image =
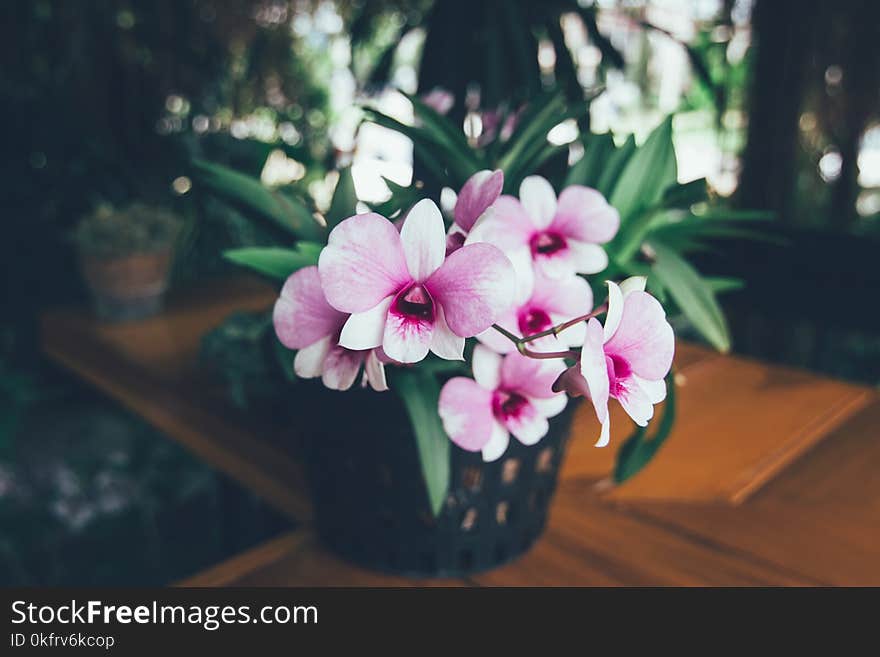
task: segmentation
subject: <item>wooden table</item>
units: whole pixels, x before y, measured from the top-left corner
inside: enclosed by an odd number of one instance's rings
[[[271,305],[275,292],[255,279],[237,279],[216,282],[175,296],[162,316],[134,324],[103,325],[82,309],[57,309],[43,316],[43,344],[48,355],[114,397],[218,469],[224,471],[303,524],[305,528],[270,541],[183,582],[190,585],[704,585],[880,585],[880,418],[880,397],[872,390],[739,358],[723,357],[694,345],[679,344],[676,362],[680,392],[679,420],[668,443],[643,473],[623,486],[608,491],[604,485],[615,451],[592,448],[598,427],[585,406],[579,410],[546,534],[526,556],[498,570],[457,581],[414,581],[371,573],[344,563],[322,551],[308,525],[312,513],[301,470],[289,451],[290,428],[231,408],[218,384],[199,367],[197,353],[200,337],[234,310],[258,310]],[[619,446],[631,426],[619,410],[613,414],[612,445]]]

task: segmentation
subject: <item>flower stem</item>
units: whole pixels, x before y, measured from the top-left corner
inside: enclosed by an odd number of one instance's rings
[[[577,353],[571,350],[552,352],[536,352],[527,348],[528,343],[537,339],[551,335],[555,337],[564,330],[595,317],[607,311],[608,306],[607,301],[587,314],[577,317],[545,330],[528,336],[522,337],[516,335],[496,324],[492,326],[495,330],[514,343],[518,351],[523,355],[531,358],[542,359],[577,357]]]
[[[551,327],[544,331],[523,337],[514,334],[498,324],[493,324],[492,328],[516,345],[516,349],[524,356],[541,359],[552,358],[577,358],[577,353],[571,350],[563,351],[551,351],[545,352],[533,351],[526,346],[530,342],[539,338],[544,338],[550,335],[557,336],[566,329],[581,323],[589,321],[594,317],[608,311],[608,303],[606,302],[586,314]]]

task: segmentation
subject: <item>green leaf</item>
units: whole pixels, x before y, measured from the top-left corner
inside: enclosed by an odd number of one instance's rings
[[[413,105],[415,116],[433,136],[435,140],[446,145],[446,147],[463,159],[472,170],[471,174],[486,167],[475,151],[469,145],[462,129],[445,116],[440,114],[417,97],[412,95],[405,94]]]
[[[744,280],[732,277],[705,277],[706,282],[715,294],[722,294],[726,292],[734,291],[742,289],[745,285],[745,281]]]
[[[238,206],[252,211],[289,235],[299,239],[323,240],[327,232],[315,219],[308,207],[301,201],[278,190],[269,190],[258,180],[222,165],[195,159],[193,163],[193,172],[195,179],[217,195]]]
[[[515,131],[507,143],[505,151],[498,160],[497,166],[506,173],[518,165],[520,159],[529,151],[536,148],[540,150],[547,142],[547,135],[552,128],[565,119],[565,103],[561,95],[556,94],[536,112],[533,119],[522,118],[519,123],[520,130]]]
[[[730,350],[730,338],[725,318],[710,286],[692,266],[666,245],[657,241],[652,241],[650,245],[656,255],[652,268],[653,275],[657,277],[678,307],[700,333],[719,351],[726,352]]]
[[[582,137],[581,141],[584,147],[584,156],[570,168],[564,186],[576,184],[596,188],[600,177],[607,163],[617,150],[611,132],[601,134],[589,134]]]
[[[609,198],[609,203],[620,212],[622,229],[626,228],[626,222],[640,212],[656,204],[661,200],[666,189],[677,182],[677,168],[672,139],[672,117],[670,116],[657,128],[651,134],[642,146],[638,148],[623,168]]]
[[[708,197],[708,193],[707,182],[705,178],[700,178],[689,182],[680,184],[676,184],[667,188],[664,192],[661,205],[665,208],[670,209],[676,208],[687,209],[697,203],[706,201]]]
[[[629,160],[636,151],[635,139],[633,135],[630,135],[622,146],[616,149],[606,162],[598,181],[596,189],[602,193],[606,198],[610,198],[617,184],[619,176]]]
[[[666,377],[667,391],[663,414],[653,438],[646,438],[647,428],[639,426],[624,443],[618,452],[613,477],[614,481],[619,484],[634,476],[644,468],[653,458],[669,436],[674,425],[676,406],[676,401],[674,376],[672,372]]]
[[[239,265],[247,267],[269,277],[284,281],[294,272],[304,267],[317,265],[319,255],[322,248],[322,244],[307,242],[299,242],[295,248],[267,247],[251,247],[228,250],[223,253],[224,258]]]
[[[333,194],[330,206],[325,215],[328,231],[330,230],[343,220],[355,214],[356,214],[357,197],[350,165],[339,170],[339,178]]]
[[[436,517],[442,510],[449,486],[450,476],[451,443],[444,430],[438,412],[438,403],[440,391],[439,383],[433,374],[417,369],[395,371],[396,384],[393,389],[398,392],[408,412],[415,436],[423,474],[432,511]]]
[[[624,167],[609,199],[610,204],[619,211],[621,220],[620,229],[608,248],[622,261],[630,259],[636,254],[647,236],[655,211],[666,190],[676,183],[677,169],[672,139],[672,119],[670,115],[658,128],[654,130],[644,144],[633,154]]]

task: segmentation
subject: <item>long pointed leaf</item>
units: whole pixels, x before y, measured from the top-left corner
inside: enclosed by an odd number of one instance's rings
[[[584,156],[570,168],[565,181],[565,186],[576,184],[596,188],[599,182],[599,178],[607,163],[617,150],[611,133],[585,135],[581,140],[584,147]]]
[[[435,376],[423,370],[414,369],[396,371],[394,390],[398,392],[408,412],[415,436],[423,474],[432,511],[436,517],[442,509],[449,488],[450,474],[451,443],[444,430],[438,412],[438,404],[440,387]]]
[[[323,240],[327,232],[315,219],[308,207],[299,200],[285,194],[279,190],[271,190],[262,185],[260,181],[225,166],[196,159],[193,163],[193,172],[196,179],[215,194],[240,207],[252,211],[262,218],[270,221],[275,226],[294,238],[312,240]]]
[[[674,375],[670,372],[666,379],[667,387],[667,395],[664,405],[664,411],[656,432],[652,438],[646,438],[647,429],[639,426],[621,447],[618,453],[613,476],[614,481],[619,484],[634,476],[644,468],[654,457],[671,433],[675,421],[676,401]]]
[[[678,307],[700,333],[719,351],[726,352],[730,350],[730,339],[727,324],[721,309],[710,286],[691,265],[670,248],[659,241],[652,241],[650,245],[656,255],[652,268],[653,274],[667,290]]]
[[[252,247],[226,250],[223,254],[224,258],[239,265],[247,267],[261,274],[280,280],[285,280],[294,272],[304,267],[317,264],[322,245],[314,242],[299,242],[296,247],[291,249],[276,247]]]
[[[351,170],[350,166],[340,169],[337,184],[332,197],[330,206],[326,214],[327,227],[329,231],[344,219],[356,214],[357,197]]]

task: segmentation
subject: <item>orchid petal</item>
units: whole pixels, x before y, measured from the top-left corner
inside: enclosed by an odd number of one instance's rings
[[[517,352],[512,352],[505,357],[501,365],[500,376],[501,387],[506,390],[515,391],[531,398],[549,398],[555,395],[552,388],[554,382],[565,369],[565,362],[561,359],[535,359],[524,356]]]
[[[489,442],[482,448],[482,457],[485,462],[493,462],[502,456],[505,452],[509,444],[509,434],[505,427],[493,419],[492,431]]]
[[[601,324],[593,317],[587,324],[587,333],[581,353],[580,366],[580,373],[584,378],[597,416],[600,422],[605,422],[608,416],[608,402],[610,385],[606,362],[606,358],[603,348],[603,332]]]
[[[472,370],[475,380],[480,386],[486,390],[493,391],[499,387],[501,378],[500,373],[502,362],[502,357],[490,349],[478,344],[474,349],[472,357]]]
[[[597,447],[604,447],[608,445],[610,441],[610,416],[609,414],[601,424],[600,436],[594,446]]]
[[[661,305],[656,299],[646,292],[635,291],[626,296],[619,326],[605,346],[606,353],[619,355],[630,365],[633,373],[647,380],[658,380],[664,378],[671,367],[674,351],[674,336]]]
[[[573,185],[564,189],[559,197],[555,216],[552,223],[552,228],[569,238],[582,242],[597,244],[609,242],[618,231],[620,220],[617,210],[610,206],[601,193],[594,189],[578,185]]]
[[[647,380],[632,374],[632,378],[638,385],[646,395],[652,404],[657,404],[665,400],[667,392],[667,387],[664,379],[656,380]]]
[[[647,426],[649,420],[653,417],[654,411],[654,407],[644,390],[631,377],[623,381],[618,382],[616,397],[625,411],[633,420],[638,426]]]
[[[441,390],[438,405],[438,412],[446,432],[452,442],[468,451],[478,451],[484,448],[490,440],[495,422],[492,413],[491,401],[492,393],[478,385],[474,380],[463,377],[455,377],[446,382]]]
[[[327,245],[321,252],[318,268],[324,293],[330,305],[344,312],[359,313],[374,307],[386,297],[398,291],[411,280],[399,232],[391,222],[376,213],[365,213],[345,219],[330,232]]]
[[[371,350],[366,357],[364,375],[371,388],[378,392],[386,391],[390,388],[388,388],[384,365],[379,358],[376,350]]]
[[[590,393],[586,380],[580,372],[580,364],[568,368],[556,379],[552,386],[553,392],[564,392],[574,398],[581,397],[590,398]]]
[[[466,232],[470,231],[479,217],[497,200],[502,190],[504,179],[503,171],[499,170],[492,171],[488,170],[481,170],[471,176],[465,183],[458,195],[454,210],[454,220],[456,225]]]
[[[547,418],[540,414],[535,406],[530,402],[526,402],[519,407],[517,413],[507,416],[504,421],[506,428],[522,443],[526,445],[533,445],[540,441],[549,431],[549,424]]]
[[[608,342],[616,331],[619,325],[623,314],[624,300],[624,295],[620,287],[614,281],[607,281],[608,293],[608,305],[604,327],[603,331],[604,341]]]
[[[530,400],[540,414],[547,418],[551,418],[556,416],[566,408],[568,401],[568,396],[564,394],[556,394],[552,397],[544,399],[532,399]]]
[[[495,247],[488,244],[479,243],[465,246],[451,254],[440,267],[428,280],[425,285],[432,297],[443,308],[448,325],[455,334],[464,337],[471,337],[487,329],[511,306],[516,285],[512,265],[505,255]]]
[[[533,293],[535,282],[535,274],[534,265],[530,249],[526,246],[503,251],[512,264],[515,275],[516,285],[514,296],[514,303],[521,304],[526,301]]]
[[[444,261],[446,250],[445,229],[441,213],[434,202],[428,199],[423,199],[414,205],[408,214],[400,232],[400,237],[408,269],[413,280],[420,283],[426,280]]]
[[[606,251],[600,246],[575,240],[568,240],[568,246],[569,256],[572,268],[576,273],[583,274],[593,274],[598,273],[606,269],[609,261]]]
[[[522,181],[519,191],[520,201],[537,229],[543,229],[550,225],[554,218],[557,207],[557,199],[554,189],[544,177],[532,175],[527,177]]]
[[[327,388],[342,391],[348,390],[354,384],[364,359],[364,353],[336,346],[330,348],[324,363],[324,369],[322,377],[322,381]]]
[[[484,331],[476,335],[477,340],[498,354],[506,354],[516,349],[516,347],[512,340],[505,336],[495,329],[493,325]],[[515,313],[510,311],[503,314],[496,320],[495,324],[515,335],[518,335],[517,320]]]
[[[505,251],[528,246],[530,240],[536,229],[535,225],[518,199],[507,195],[502,195],[493,204],[490,211],[483,214],[475,224],[469,234],[465,244],[484,242],[492,244]]]
[[[434,331],[434,322],[425,319],[408,316],[396,312],[392,309],[388,313],[383,338],[382,347],[386,355],[392,359],[401,363],[414,363],[423,360],[427,355],[431,345]]]
[[[317,267],[312,266],[301,269],[288,277],[273,310],[273,323],[280,342],[290,349],[302,349],[329,335],[336,333],[345,321],[345,315],[329,305],[323,293]]]
[[[620,282],[620,288],[624,298],[633,291],[645,291],[647,280],[646,276],[632,276]]]
[[[435,354],[439,357],[448,360],[464,360],[463,352],[465,344],[465,339],[454,334],[447,325],[442,307],[438,306],[434,325],[434,329],[430,349]]]
[[[294,371],[297,376],[304,379],[311,379],[319,376],[323,373],[324,362],[331,347],[331,336],[327,336],[310,345],[299,350],[296,355],[294,361]]]
[[[372,349],[381,345],[383,341],[386,322],[389,308],[394,298],[393,296],[388,296],[371,309],[350,315],[342,329],[339,340],[339,345],[352,350],[361,350]]]

